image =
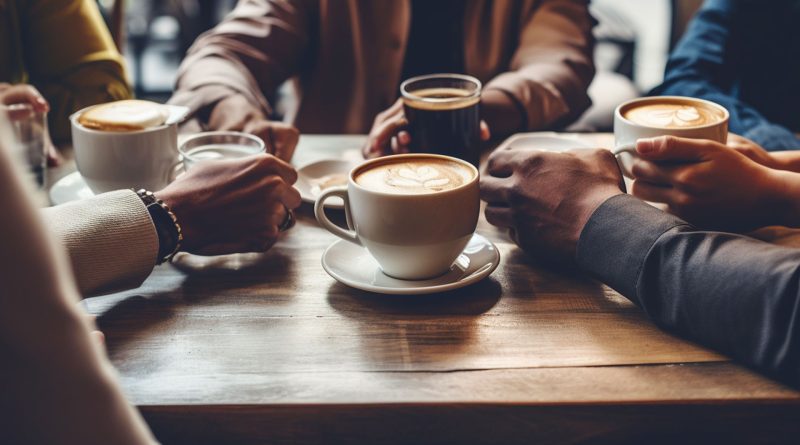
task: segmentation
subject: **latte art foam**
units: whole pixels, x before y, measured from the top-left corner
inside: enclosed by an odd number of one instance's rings
[[[457,188],[469,182],[473,178],[470,170],[455,162],[437,159],[411,159],[398,162],[377,165],[356,175],[355,180],[359,185],[374,191],[397,194],[430,194]]]
[[[644,105],[635,107],[628,110],[624,113],[624,117],[633,122],[642,125],[663,128],[685,128],[702,126],[719,122],[722,118],[713,110],[686,104],[656,103],[654,104]]]

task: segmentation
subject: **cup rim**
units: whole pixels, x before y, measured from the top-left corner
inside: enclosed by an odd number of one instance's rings
[[[475,166],[468,162],[461,159],[445,155],[424,153],[408,153],[402,154],[389,155],[368,160],[352,168],[348,174],[348,186],[352,186],[358,190],[375,195],[381,196],[392,197],[396,199],[417,199],[421,197],[436,196],[446,195],[458,192],[478,182],[480,178],[479,170]],[[455,188],[438,192],[422,194],[398,194],[372,190],[362,186],[355,181],[354,176],[355,173],[373,164],[384,162],[391,162],[397,159],[403,159],[405,158],[436,158],[456,162],[471,169],[473,176],[471,180]]]
[[[75,112],[68,117],[73,127],[92,134],[105,134],[130,135],[143,134],[163,130],[174,126],[177,127],[177,122],[169,123],[165,123],[158,126],[145,128],[140,130],[126,131],[107,131],[94,129],[86,127],[79,123],[78,119],[82,114],[95,107],[103,104],[94,104],[96,105],[91,105]]]
[[[238,131],[219,130],[215,131],[211,131],[195,133],[183,139],[178,146],[179,154],[185,157],[191,157],[184,149],[184,146],[190,142],[203,137],[214,136],[235,136],[244,138],[256,142],[258,146],[258,152],[252,153],[252,156],[266,152],[266,144],[260,137],[247,133]]]
[[[614,113],[615,117],[629,125],[641,128],[669,130],[691,130],[712,128],[720,125],[729,122],[730,114],[728,110],[723,106],[709,100],[685,96],[647,96],[645,97],[640,97],[629,100],[622,103],[617,106]],[[711,123],[705,125],[671,129],[669,128],[645,125],[634,122],[626,118],[622,114],[622,110],[627,107],[633,104],[642,103],[655,102],[660,100],[684,101],[693,102],[699,102],[711,108],[717,109],[722,112],[723,118],[719,122]]]
[[[482,88],[482,84],[480,80],[472,76],[463,74],[449,73],[436,73],[412,77],[402,82],[400,86],[400,90],[401,94],[404,99],[426,103],[434,103],[438,104],[447,103],[455,103],[467,100],[472,100],[481,96]],[[469,96],[450,98],[432,98],[419,96],[407,91],[407,86],[412,83],[436,78],[451,79],[456,79],[474,83],[477,87]]]

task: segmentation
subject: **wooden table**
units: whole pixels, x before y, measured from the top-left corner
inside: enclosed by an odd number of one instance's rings
[[[317,226],[308,205],[299,212],[297,226],[267,253],[210,258],[186,257],[177,266],[159,266],[139,290],[85,300],[106,335],[109,354],[130,399],[137,405],[160,440],[166,443],[505,443],[672,443],[677,441],[782,442],[797,443],[800,430],[800,394],[733,363],[708,350],[666,334],[651,324],[637,307],[612,290],[576,272],[553,270],[537,266],[504,235],[482,221],[477,231],[495,241],[502,255],[500,267],[482,283],[450,293],[411,297],[385,296],[355,290],[333,281],[320,266],[321,251],[337,238]],[[303,137],[294,162],[302,164],[321,157],[357,156],[362,137],[308,137]],[[589,137],[603,144],[607,136]]]

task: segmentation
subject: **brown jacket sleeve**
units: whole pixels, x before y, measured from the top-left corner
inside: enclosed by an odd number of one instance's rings
[[[169,103],[188,106],[192,114],[207,109],[224,97],[233,94],[241,94],[267,115],[272,114],[268,95],[272,95],[283,81],[297,73],[309,39],[307,34],[312,6],[304,0],[242,0],[226,19],[216,27],[199,38],[192,47],[179,70],[176,91]]]
[[[542,0],[532,11],[523,14],[518,47],[511,61],[511,71],[499,75],[486,84],[486,89],[499,89],[511,95],[525,108],[527,131],[551,127],[580,115],[591,103],[587,91],[595,72],[592,58],[594,42],[592,34],[593,20],[589,13],[587,0]]]

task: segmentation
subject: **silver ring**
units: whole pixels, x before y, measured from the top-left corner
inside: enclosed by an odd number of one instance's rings
[[[279,232],[283,232],[289,229],[294,226],[295,222],[294,216],[292,210],[284,206],[286,214],[284,219],[278,228]]]

